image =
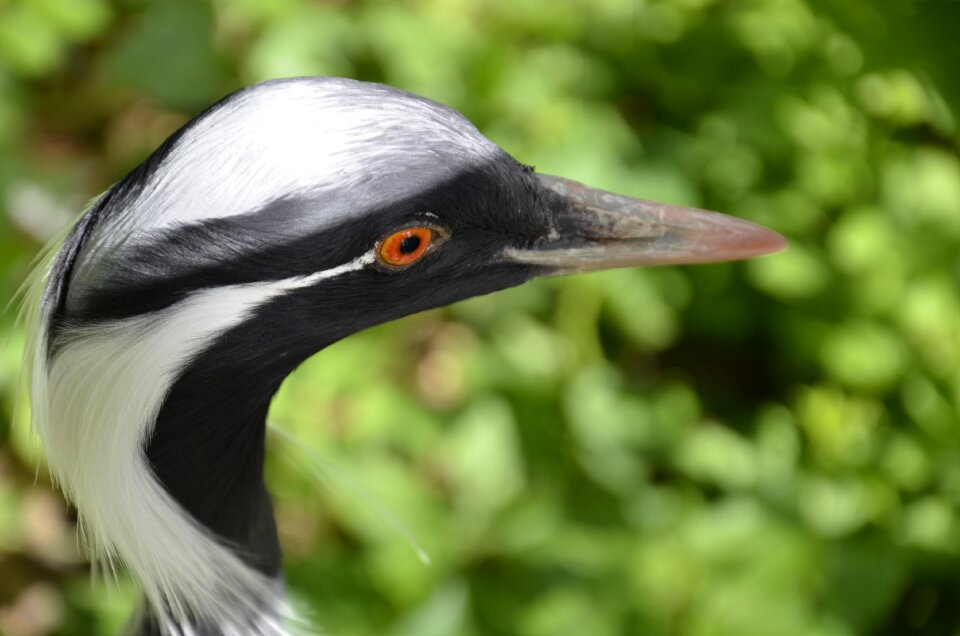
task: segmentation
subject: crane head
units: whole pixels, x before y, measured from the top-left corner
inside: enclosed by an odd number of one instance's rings
[[[544,276],[629,266],[695,263],[751,257],[783,248],[780,235],[734,217],[620,196],[533,171],[492,143],[461,115],[434,102],[389,87],[333,78],[299,78],[261,83],[231,95],[194,118],[133,172],[97,199],[77,223],[43,275],[28,354],[33,418],[54,476],[77,507],[93,557],[126,565],[145,593],[144,633],[283,634],[279,544],[262,476],[264,420],[270,400],[285,376],[310,354],[365,327]]]
[[[121,319],[165,309],[204,289],[268,281],[299,280],[297,296],[317,296],[315,302],[331,304],[331,295],[342,294],[344,321],[338,333],[332,317],[325,315],[323,339],[350,334],[357,328],[524,282],[534,277],[630,266],[697,263],[745,258],[783,249],[784,239],[770,230],[730,216],[620,196],[557,177],[538,174],[489,141],[462,115],[437,103],[389,87],[335,78],[299,78],[261,83],[233,94],[197,117],[94,205],[91,222],[72,264],[62,310],[70,316],[92,320]],[[391,257],[396,235],[410,233]],[[313,345],[300,324],[297,337]]]

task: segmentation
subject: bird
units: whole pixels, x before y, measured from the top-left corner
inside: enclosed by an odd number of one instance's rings
[[[464,116],[440,103],[385,85],[329,76],[275,79],[242,88],[204,110],[168,138],[146,160],[92,202],[40,266],[26,299],[28,337],[24,357],[32,419],[54,481],[76,508],[86,550],[95,566],[109,573],[123,567],[138,582],[142,599],[130,622],[130,633],[142,636],[285,636],[302,623],[285,596],[279,540],[271,500],[263,480],[268,404],[286,376],[308,357],[364,328],[460,300],[519,285],[535,278],[612,268],[735,260],[774,252],[786,247],[780,234],[733,216],[622,196],[535,171],[489,140]]]

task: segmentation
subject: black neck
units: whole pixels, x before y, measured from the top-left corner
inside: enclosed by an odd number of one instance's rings
[[[250,566],[270,577],[279,577],[281,570],[281,555],[270,499],[263,481],[265,445],[265,423],[270,400],[284,378],[300,361],[284,364],[282,355],[265,362],[251,347],[247,330],[234,330],[224,335],[185,370],[174,384],[160,411],[146,454],[159,481],[180,505],[201,524],[219,538]]]
[[[343,337],[384,319],[374,312],[359,314],[342,310],[364,299],[358,291],[367,288],[374,273],[360,271],[332,279],[327,285],[277,297],[260,306],[253,314],[220,336],[193,359],[175,380],[160,410],[145,453],[159,482],[187,513],[218,538],[252,568],[281,583],[281,554],[271,502],[263,480],[266,422],[270,401],[287,375],[306,358]],[[138,620],[138,634],[154,634],[155,622],[148,614]],[[216,629],[193,625],[192,630],[199,634],[217,634]]]
[[[263,480],[266,422],[270,400],[284,379],[308,353],[297,354],[262,345],[277,341],[267,336],[276,326],[270,313],[224,333],[179,375],[163,403],[146,450],[146,456],[157,478],[171,496],[197,521],[219,539],[250,567],[279,582],[282,575],[281,554],[271,501]],[[137,621],[136,634],[145,636],[160,633],[156,622],[146,607]],[[219,635],[215,626],[192,625],[193,632],[205,636]]]
[[[146,454],[159,480],[176,501],[192,516],[238,554],[250,566],[273,578],[280,573],[280,553],[270,500],[262,479],[265,445],[265,422],[270,397],[256,395],[263,387],[247,387],[246,396],[240,386],[236,392],[210,389],[203,397],[210,402],[197,403],[196,386],[189,386],[189,375],[177,383],[163,407]]]

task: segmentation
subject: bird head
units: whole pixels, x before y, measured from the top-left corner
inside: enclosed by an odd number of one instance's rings
[[[148,601],[144,632],[209,633],[280,634],[279,545],[262,477],[264,420],[270,399],[287,373],[312,353],[363,328],[426,309],[517,285],[536,277],[620,267],[703,262],[751,257],[780,249],[785,244],[778,234],[730,216],[619,196],[532,170],[492,143],[461,115],[432,101],[385,86],[332,78],[300,78],[261,83],[233,94],[194,118],[133,172],[98,198],[74,227],[47,271],[27,360],[32,369],[32,412],[53,474],[77,507],[94,557],[124,563],[139,581]]]
[[[779,250],[785,245],[778,234],[731,216],[619,196],[556,177],[538,174],[489,141],[462,115],[437,103],[389,87],[335,78],[299,78],[262,83],[233,94],[197,117],[95,205],[94,218],[73,263],[63,305],[66,315],[89,320],[122,319],[164,310],[201,291],[225,286],[272,282],[287,289],[265,295],[297,323],[290,336],[308,349],[370,325],[522,283],[534,277],[633,266],[707,262],[744,258]]]

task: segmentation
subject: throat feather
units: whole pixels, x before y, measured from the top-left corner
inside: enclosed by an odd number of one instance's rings
[[[107,324],[65,325],[54,337],[53,353],[40,373],[47,381],[31,398],[42,406],[36,427],[46,449],[51,472],[76,505],[92,557],[111,571],[116,563],[125,566],[141,584],[151,620],[169,634],[183,633],[182,625],[216,626],[213,632],[277,636],[288,633],[281,618],[287,613],[279,580],[279,554],[269,501],[261,480],[265,399],[260,413],[255,408],[241,424],[243,435],[198,440],[210,457],[219,444],[221,449],[237,448],[247,457],[240,470],[250,475],[238,491],[205,491],[223,502],[236,501],[230,514],[247,516],[238,536],[225,536],[179,499],[185,489],[167,485],[163,470],[170,467],[161,444],[176,428],[165,434],[162,419],[175,412],[177,421],[204,431],[203,410],[171,410],[167,398],[185,394],[175,389],[185,383],[183,365],[202,356],[203,349],[253,314],[258,306],[301,283],[290,280],[215,289],[196,294],[165,312]],[[197,468],[193,490],[203,492],[203,468]],[[208,395],[208,404],[223,405],[229,396]],[[220,464],[221,482],[237,477]],[[151,438],[162,442],[154,448]]]

